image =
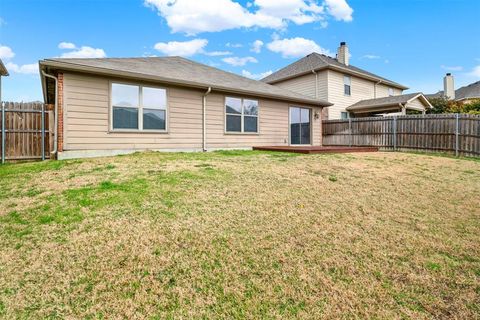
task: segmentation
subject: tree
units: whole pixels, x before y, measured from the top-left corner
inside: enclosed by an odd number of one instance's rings
[[[467,103],[464,103],[460,101],[449,100],[444,97],[436,97],[434,98],[430,98],[429,101],[434,108],[426,110],[428,114],[457,113],[480,114],[480,99],[476,99]]]

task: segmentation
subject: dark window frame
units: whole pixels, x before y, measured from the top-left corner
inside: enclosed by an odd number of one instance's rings
[[[351,96],[351,77],[347,75],[344,75],[344,95],[347,96]],[[347,80],[348,78],[348,83],[347,83],[346,79]]]
[[[259,100],[250,98],[244,98],[233,96],[225,96],[224,103],[224,115],[225,113],[224,120],[225,118],[224,133],[227,134],[259,134],[259,111],[260,107],[259,104]],[[231,113],[227,112],[227,103],[228,99],[235,99],[240,100],[241,109],[240,113]],[[228,130],[228,117],[230,116],[239,117],[241,122],[240,123],[240,131],[234,131]],[[256,101],[256,114],[254,115],[250,114],[246,114],[245,109],[245,101]],[[250,119],[255,118],[256,120],[256,131],[247,131],[245,125],[245,117]]]
[[[121,132],[144,133],[168,133],[168,114],[169,110],[168,101],[168,92],[167,88],[158,86],[150,85],[145,85],[136,83],[116,81],[110,81],[110,90],[109,127],[111,132]],[[130,86],[137,87],[138,91],[138,99],[137,106],[133,107],[117,106],[113,104],[113,85],[125,85]],[[127,108],[136,109],[138,118],[137,124],[137,128],[114,128],[114,108],[120,108]],[[164,105],[156,108],[152,108],[152,106],[144,107],[143,94],[144,88],[162,90],[164,91],[165,98]],[[144,122],[144,110],[163,111],[164,113],[164,128],[145,129],[143,124]]]

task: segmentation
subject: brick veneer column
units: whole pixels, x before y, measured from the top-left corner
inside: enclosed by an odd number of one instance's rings
[[[58,79],[58,89],[57,87],[58,93],[58,117],[57,138],[57,146],[58,152],[62,152],[63,150],[63,139],[64,135],[63,118],[63,83],[64,79],[63,77],[63,73],[58,73],[57,77]]]

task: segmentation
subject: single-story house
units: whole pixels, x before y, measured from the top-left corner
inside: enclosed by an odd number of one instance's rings
[[[39,61],[45,103],[55,104],[56,128],[55,151],[59,159],[66,158],[111,155],[133,152],[139,150],[196,151],[235,148],[250,148],[257,146],[313,145],[319,147],[322,143],[322,109],[331,105],[327,101],[247,78],[180,57],[147,57],[149,58],[47,59]]]
[[[422,93],[418,92],[417,93],[405,94],[380,98],[365,100],[360,101],[346,108],[349,113],[355,117],[364,117],[375,116],[381,114],[389,114],[396,113],[404,115],[410,110],[425,113],[426,109],[432,108],[432,106],[425,96]]]

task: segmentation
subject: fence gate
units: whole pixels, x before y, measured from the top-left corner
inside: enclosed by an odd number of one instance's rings
[[[1,141],[0,148],[2,163],[9,160],[43,160],[50,157],[50,151],[52,150],[53,138],[53,112],[50,105],[46,105],[42,103],[30,103],[2,102],[1,107],[0,137]]]

